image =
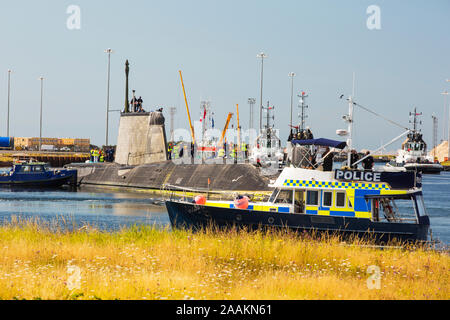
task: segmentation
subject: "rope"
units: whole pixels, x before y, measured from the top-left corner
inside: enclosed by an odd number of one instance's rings
[[[385,117],[363,106],[355,102],[353,102],[353,104],[361,108],[370,113],[374,114],[374,115],[384,119],[385,120],[403,129],[408,130],[410,129],[400,124]]]

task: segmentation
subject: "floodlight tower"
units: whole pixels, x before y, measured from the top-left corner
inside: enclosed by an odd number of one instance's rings
[[[174,117],[176,112],[176,108],[174,107],[170,107],[170,141],[174,141]]]
[[[254,98],[248,98],[248,103],[250,107],[249,125],[249,129],[250,131],[253,127],[253,114],[254,106],[256,102],[256,99]]]
[[[109,146],[108,136],[109,138],[109,131],[108,133],[109,127],[109,115],[110,109],[109,111],[110,97],[110,58],[112,51],[113,53],[112,49],[109,48],[104,51],[108,55],[107,74],[107,88],[106,107],[106,125],[105,142],[105,146]]]

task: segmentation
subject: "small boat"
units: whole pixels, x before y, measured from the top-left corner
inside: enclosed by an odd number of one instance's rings
[[[77,179],[77,170],[60,169],[50,168],[48,164],[43,162],[24,161],[13,162],[13,168],[8,172],[4,172],[0,174],[0,187],[6,187],[4,186],[13,187],[17,186],[28,187],[59,187],[66,184],[76,185]]]
[[[274,183],[268,186],[275,189],[267,202],[251,202],[241,201],[242,197],[234,201],[213,201],[206,199],[191,202],[179,200],[165,201],[171,223],[173,228],[202,229],[212,225],[221,228],[237,227],[253,230],[263,227],[282,229],[288,229],[299,232],[312,231],[349,236],[367,237],[381,243],[385,243],[393,240],[402,241],[426,241],[428,237],[430,222],[426,212],[422,194],[421,173],[413,171],[393,172],[384,171],[336,170],[327,172],[318,170],[292,167],[285,167]],[[321,139],[322,146],[327,141],[331,141],[330,146],[344,148],[345,142],[339,143],[331,140]]]

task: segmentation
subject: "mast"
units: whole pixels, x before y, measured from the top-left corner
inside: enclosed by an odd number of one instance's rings
[[[300,132],[304,130],[305,128],[305,124],[306,120],[304,120],[308,117],[306,114],[306,110],[308,107],[309,106],[305,104],[305,98],[309,97],[308,96],[303,90],[301,93],[302,94],[297,96],[302,99],[299,100],[299,108],[301,109],[299,114],[300,120],[299,129],[298,129]]]
[[[412,130],[415,134],[418,130],[418,125],[421,124],[422,124],[422,122],[417,120],[417,117],[422,115],[422,113],[417,113],[416,108],[417,110],[416,106],[413,113],[410,112],[409,115],[414,117],[412,123],[411,120],[409,122],[413,124],[413,130]]]
[[[347,140],[347,145],[348,149],[347,154],[347,166],[350,167],[351,163],[351,154],[353,147],[352,142],[353,132],[352,134],[353,122],[353,97],[349,95],[349,113],[347,119],[348,125],[348,129],[347,129],[349,137]]]
[[[348,98],[349,104],[349,112],[347,120],[348,122],[348,135],[349,137],[347,141],[348,150],[347,155],[347,163],[348,167],[351,167],[351,154],[353,147],[353,142],[352,144],[353,136],[353,112],[354,104],[353,100],[355,95],[355,72],[353,72],[352,77],[352,95]]]

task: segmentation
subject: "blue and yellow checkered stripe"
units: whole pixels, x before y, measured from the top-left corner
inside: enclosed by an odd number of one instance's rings
[[[283,185],[293,187],[318,188],[343,189],[351,189],[374,190],[390,190],[389,186],[385,183],[369,183],[347,182],[321,181],[301,180],[290,180],[286,179]]]
[[[289,207],[285,207],[279,206],[268,205],[260,203],[261,204],[249,204],[247,210],[261,211],[270,212],[289,213]],[[230,202],[223,202],[207,201],[206,204],[208,206],[226,208],[235,208],[234,204]]]

